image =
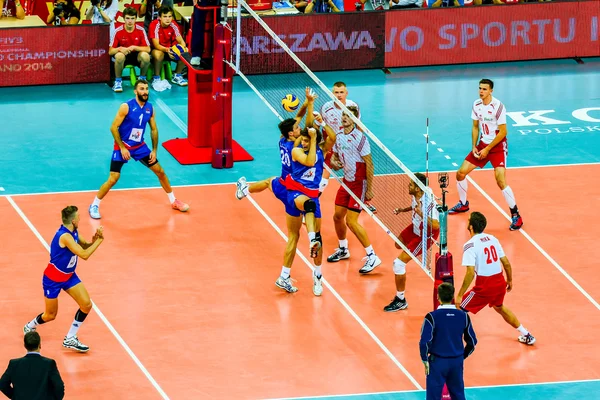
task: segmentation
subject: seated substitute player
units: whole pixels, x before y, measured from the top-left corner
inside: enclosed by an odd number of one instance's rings
[[[460,307],[467,312],[477,313],[486,306],[493,307],[495,311],[501,315],[505,321],[519,331],[520,335],[518,338],[519,342],[532,346],[536,341],[535,337],[521,324],[515,314],[504,305],[504,298],[507,292],[511,291],[513,286],[512,279],[512,267],[498,239],[493,236],[484,232],[487,221],[484,215],[478,212],[472,212],[468,224],[468,229],[471,237],[463,247],[463,257],[462,264],[467,269],[462,286],[458,294],[456,304],[460,303]],[[474,286],[470,291],[467,291],[476,273],[477,277]],[[506,281],[502,271],[502,266],[506,274]]]
[[[424,192],[412,179],[408,185],[409,193],[412,197],[412,203],[410,207],[402,208],[397,208],[393,210],[394,214],[412,211],[412,224],[403,230],[398,237],[399,239],[416,258],[422,254],[423,234],[427,234],[427,248],[430,249],[434,242],[438,238],[440,229],[439,218],[439,213],[433,199],[425,203],[427,214],[427,227],[423,233],[423,208]],[[404,251],[394,260],[393,267],[397,292],[390,304],[383,308],[385,312],[393,312],[405,309],[409,306],[405,297],[406,277],[406,265],[411,259],[410,255]],[[427,184],[427,177],[419,172],[414,175],[423,185]],[[396,248],[401,248],[397,243]]]
[[[468,182],[465,177],[477,167],[482,168],[489,162],[494,166],[495,179],[510,209],[512,220],[509,230],[519,230],[523,224],[512,189],[506,183],[506,167],[508,150],[506,120],[506,109],[501,101],[492,96],[494,85],[493,81],[483,78],[479,83],[479,99],[474,102],[471,115],[472,121],[472,150],[467,156],[456,174],[457,185],[460,201],[449,210],[449,214],[462,213],[469,210],[469,203],[467,199]]]
[[[132,65],[140,68],[140,75],[137,79],[146,80],[147,71],[150,64],[150,46],[148,38],[144,29],[136,24],[137,12],[133,7],[127,7],[123,12],[123,16],[125,23],[114,31],[112,35],[109,50],[109,55],[113,56],[115,67],[115,74],[116,78],[113,87],[113,91],[118,92],[122,92],[122,71],[126,65]],[[135,71],[130,71],[131,75]]]
[[[373,178],[374,170],[370,146],[366,136],[356,126],[352,119],[345,112],[342,116],[342,133],[338,133],[336,142],[333,148],[333,154],[330,165],[335,169],[343,169],[343,183],[363,202],[374,198],[373,187]],[[335,210],[333,218],[336,232],[339,242],[339,246],[332,255],[327,258],[327,262],[337,262],[350,257],[347,236],[347,227],[358,238],[366,252],[365,262],[359,272],[364,274],[370,272],[382,262],[375,253],[366,231],[358,220],[362,208],[343,186],[339,187],[335,200]],[[348,106],[348,110],[358,118],[359,114],[358,108],[354,106]]]
[[[56,318],[58,310],[58,297],[62,289],[66,292],[80,305],[72,324],[63,342],[63,346],[81,352],[87,352],[90,348],[78,340],[77,333],[81,325],[85,320],[92,308],[92,303],[89,295],[85,287],[75,272],[79,257],[87,260],[97,249],[104,240],[102,227],[98,228],[90,243],[79,236],[78,229],[80,218],[77,206],[68,206],[61,211],[62,219],[62,224],[56,233],[51,243],[50,250],[50,260],[44,272],[42,283],[45,300],[45,311],[24,326],[23,330],[24,334],[35,330],[39,325],[52,321]]]
[[[100,188],[89,210],[90,216],[95,219],[100,219],[99,206],[101,201],[120,178],[122,166],[132,158],[136,161],[139,161],[155,173],[167,195],[173,209],[185,212],[189,209],[188,205],[176,199],[167,176],[156,157],[158,145],[158,129],[156,124],[154,108],[148,100],[148,82],[139,79],[134,86],[135,97],[121,105],[111,127],[111,132],[114,138],[114,148],[111,161],[109,178]],[[152,150],[149,149],[144,140],[144,135],[147,123],[151,128]]]
[[[300,217],[302,213],[306,215],[307,229],[312,221],[308,214],[312,213],[316,231],[308,234],[311,241],[311,256],[314,260],[315,269],[313,276],[313,293],[317,296],[322,295],[322,272],[321,268],[322,260],[322,240],[320,232],[321,222],[321,212],[319,200],[319,185],[322,177],[324,166],[324,155],[335,145],[336,135],[334,129],[327,129],[328,136],[326,140],[322,142],[321,133],[313,128],[304,128],[301,133],[301,147],[295,147],[292,151],[292,173],[286,178],[286,186],[288,190],[288,201],[293,217]],[[289,248],[285,251],[296,251],[296,248]],[[312,246],[316,240],[319,246]]]
[[[177,44],[181,45],[186,53],[188,50],[178,25],[173,19],[173,9],[168,6],[162,6],[159,10],[159,18],[150,23],[149,34],[153,49],[151,55],[153,60],[154,72],[152,83],[153,89],[156,83],[160,81],[160,73],[165,55],[174,60],[174,56],[170,48]],[[172,82],[180,86],[187,86],[188,82],[181,74],[185,65],[182,60],[179,60],[173,77]]]

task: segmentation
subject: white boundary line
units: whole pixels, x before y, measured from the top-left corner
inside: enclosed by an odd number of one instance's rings
[[[519,232],[564,276],[574,287],[578,290],[600,311],[600,304],[584,289],[543,249],[524,229],[519,229]],[[508,221],[512,221],[510,217],[487,193],[469,176],[467,176],[468,181],[475,186],[475,187]]]
[[[399,394],[425,392],[423,390],[405,390],[401,391],[372,392],[362,393],[343,394],[331,395],[325,395],[301,397],[274,398],[264,399],[262,400],[294,400],[309,399],[332,398],[339,398],[355,396],[370,396],[391,394]],[[534,386],[561,385],[567,384],[600,382],[600,379],[592,379],[588,380],[561,381],[551,382],[528,383],[516,384],[495,385],[485,386],[481,386],[465,387],[466,390],[476,389],[487,389],[511,387]]]
[[[14,197],[25,196],[50,195],[97,192],[98,188],[93,189],[89,189],[70,191],[40,192],[8,194],[0,194],[0,198],[10,196]],[[507,170],[515,170],[535,168],[548,168],[561,167],[584,166],[600,165],[600,162],[592,162],[590,163],[555,164],[548,165],[532,166],[508,167]],[[217,186],[235,184],[236,180],[229,182],[207,183],[179,185],[172,185],[173,188],[187,188],[194,187]],[[161,186],[152,186],[148,187],[128,188],[114,188],[110,191],[129,191],[138,190],[161,189]],[[449,170],[444,170],[430,171],[430,173],[451,172],[455,172],[457,169],[451,169]],[[476,169],[471,173],[476,173],[484,171],[492,171],[491,167],[483,169]],[[384,176],[390,174],[375,174],[375,176]],[[335,179],[332,175],[331,179]],[[6,186],[3,187],[6,191]]]
[[[103,322],[139,368],[146,377],[164,400],[169,400],[168,396],[137,357],[112,325],[100,310],[96,304],[92,301],[93,308]],[[10,196],[5,196],[8,201],[22,219],[48,252],[50,252],[50,247],[46,241],[20,208]]]
[[[322,280],[324,286],[327,287],[332,294],[375,342],[392,361],[408,378],[415,387],[420,390],[424,389],[402,364],[397,359],[383,343],[366,324],[328,282],[324,277]],[[247,198],[258,211],[285,241],[287,242],[288,238],[285,234],[269,216],[249,194]],[[314,272],[314,268],[306,257],[297,248],[296,253],[309,268]]]

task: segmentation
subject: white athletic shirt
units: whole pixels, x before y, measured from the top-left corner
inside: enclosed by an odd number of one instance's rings
[[[358,181],[366,179],[366,165],[362,157],[371,154],[370,145],[365,135],[355,127],[350,133],[344,135],[343,128],[341,133],[336,137],[336,141],[333,148],[333,152],[336,153],[343,166],[344,174],[344,180],[350,182]]]
[[[335,105],[334,101],[329,101],[322,106],[320,112],[324,122],[328,125],[335,131],[337,135],[343,134],[342,117],[342,110]],[[353,106],[358,108],[358,104],[351,100],[347,99],[346,102],[346,107]],[[358,120],[361,117],[359,108]]]
[[[490,144],[495,139],[496,135],[499,131],[499,126],[505,124],[506,124],[506,110],[502,102],[496,98],[492,97],[492,101],[488,105],[484,105],[481,99],[476,100],[473,105],[471,119],[479,121],[479,128],[481,136],[481,142],[485,144]]]
[[[463,253],[462,266],[474,266],[477,276],[490,276],[502,273],[502,266],[500,258],[506,256],[498,239],[491,235],[484,233],[473,236],[463,247]]]
[[[417,207],[421,208],[422,206],[416,202],[416,198],[412,195],[412,203],[411,205],[413,210],[412,213],[413,233],[422,238],[423,218],[414,211]],[[428,219],[435,220],[439,221],[439,212],[435,206],[435,202],[432,201],[427,204],[426,203]],[[421,199],[422,201],[426,199],[424,195]]]

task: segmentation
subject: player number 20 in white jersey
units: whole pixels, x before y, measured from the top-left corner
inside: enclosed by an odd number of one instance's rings
[[[487,234],[478,234],[474,236],[464,245],[463,260],[462,264],[465,266],[474,266],[477,276],[491,276],[502,272],[502,265],[500,259],[505,256],[503,249],[499,242],[494,236]]]

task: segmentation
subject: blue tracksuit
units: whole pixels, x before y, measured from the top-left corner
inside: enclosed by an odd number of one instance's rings
[[[427,314],[423,323],[420,342],[420,353],[422,361],[429,361],[430,372],[426,379],[427,387],[427,400],[440,400],[445,383],[453,400],[464,400],[463,362],[475,349],[477,339],[468,314],[452,305],[441,305],[438,309]],[[466,346],[462,343],[464,338]]]

